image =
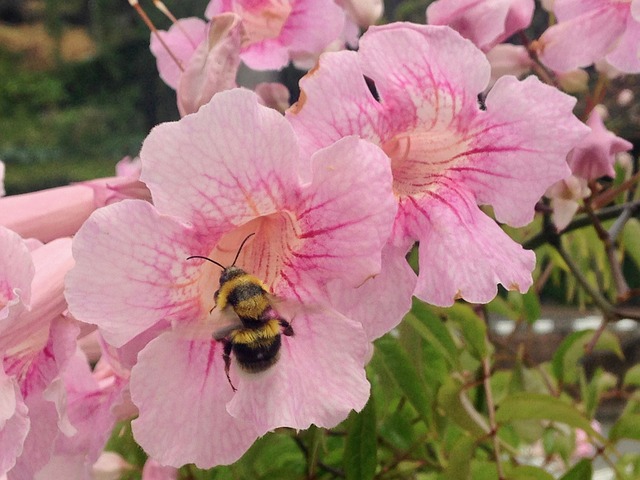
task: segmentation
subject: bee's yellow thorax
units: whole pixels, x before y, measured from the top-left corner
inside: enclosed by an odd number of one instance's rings
[[[259,328],[244,329],[240,329],[233,332],[230,335],[232,343],[239,344],[270,343],[280,332],[279,324],[277,319],[271,319]]]

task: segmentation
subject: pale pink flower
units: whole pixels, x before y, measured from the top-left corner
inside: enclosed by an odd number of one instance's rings
[[[24,238],[36,238],[44,243],[54,239],[73,235],[95,209],[125,198],[136,198],[149,199],[149,193],[145,186],[138,180],[138,174],[133,172],[133,176],[102,178],[70,185],[17,195],[12,195],[0,198],[0,225],[15,231]]]
[[[558,231],[565,229],[569,224],[581,205],[583,199],[589,196],[591,192],[587,184],[587,180],[572,175],[557,182],[549,188],[545,194],[550,200],[550,205],[552,209],[552,220]]]
[[[135,468],[117,453],[109,451],[105,451],[100,456],[92,468],[92,480],[119,480],[127,473]]]
[[[546,30],[538,41],[539,57],[542,62],[555,71],[562,72],[588,66],[603,59],[617,69],[627,73],[640,73],[640,0],[556,0],[553,7],[558,23]]]
[[[108,347],[92,371],[84,353],[78,348],[68,364],[62,376],[66,392],[68,417],[76,431],[72,436],[58,436],[55,441],[51,458],[45,467],[38,472],[40,479],[91,478],[106,443],[117,421],[131,418],[138,412],[130,405],[128,388],[130,372],[118,363],[118,359],[113,357]]]
[[[71,253],[71,240],[67,238],[54,241],[35,249],[31,254],[33,265],[26,265],[27,271],[34,267],[29,306],[17,313],[13,312],[3,322],[0,338],[0,357],[2,361],[2,390],[3,420],[0,432],[0,474],[7,473],[8,479],[32,478],[35,473],[47,463],[52,452],[52,445],[58,435],[71,435],[74,431],[66,412],[66,394],[61,377],[75,349],[75,341],[79,328],[72,322],[61,317],[67,305],[62,294],[64,276],[73,264]],[[0,250],[0,257],[12,253]]]
[[[495,296],[497,283],[524,293],[532,283],[531,273],[536,256],[512,241],[477,205],[492,205],[496,220],[516,226],[526,225],[533,217],[535,204],[549,186],[570,173],[565,160],[567,153],[588,130],[571,112],[576,100],[532,77],[521,82],[510,76],[500,78],[485,98],[486,111],[477,103],[477,95],[485,89],[489,80],[490,66],[481,51],[448,27],[399,24],[370,28],[361,38],[359,52],[328,53],[322,56],[318,67],[301,80],[301,100],[286,113],[298,135],[305,155],[344,136],[356,134],[381,146],[391,159],[394,192],[399,206],[391,242],[405,252],[415,240],[419,241],[420,273],[415,295],[431,303],[446,306],[461,297],[471,302],[487,302]]]
[[[345,20],[345,15],[342,9],[335,4],[333,0],[211,0],[207,7],[205,15],[209,18],[224,12],[232,12],[240,16],[246,35],[242,45],[241,60],[254,70],[277,70],[283,68],[291,61],[295,62],[300,58],[307,61],[309,56],[316,56],[323,52],[326,47],[341,36]]]
[[[336,0],[336,3],[344,9],[347,15],[347,22],[356,24],[355,25],[365,29],[374,24],[381,18],[384,11],[384,4],[382,0]]]
[[[5,167],[4,163],[0,160],[0,197],[5,195],[4,181],[5,171]]]
[[[31,285],[35,271],[29,248],[25,241],[18,234],[0,225],[0,332],[19,314],[30,305],[31,293]]]
[[[591,128],[591,132],[569,153],[567,160],[573,174],[587,180],[593,180],[603,176],[615,177],[614,165],[616,154],[631,150],[634,144],[618,136],[606,128],[598,109],[594,109],[585,123]]]
[[[581,429],[575,429],[575,447],[571,456],[572,460],[576,461],[585,458],[591,458],[595,455],[597,450],[595,445],[591,442],[589,437],[585,431]],[[601,424],[596,420],[592,420],[591,426],[596,432],[601,433],[602,429]]]
[[[592,129],[568,155],[567,160],[573,175],[558,182],[549,188],[545,195],[551,199],[551,206],[553,210],[552,218],[558,230],[563,230],[569,224],[582,202],[591,192],[587,185],[588,181],[594,180],[603,176],[615,177],[614,165],[617,154],[630,150],[634,145],[606,129],[599,109],[594,108],[586,123]]]
[[[487,59],[491,65],[491,78],[490,85],[492,85],[501,77],[505,75],[512,75],[520,78],[530,73],[534,63],[527,51],[526,47],[520,45],[504,44],[498,44],[486,53]]]
[[[427,23],[431,25],[447,25],[458,31],[464,37],[470,39],[473,43],[484,51],[489,50],[515,33],[526,28],[530,25],[535,7],[534,0],[437,0],[429,5],[427,9]]]
[[[285,110],[290,107],[290,93],[286,86],[280,83],[274,82],[263,82],[256,85],[254,91],[259,97],[260,103],[266,106],[274,109],[284,114]]]
[[[240,64],[240,49],[244,30],[238,16],[232,13],[223,13],[213,17],[208,24],[197,18],[181,19],[167,31],[158,32],[175,57],[173,58],[155,34],[151,36],[151,50],[156,58],[158,70],[162,79],[171,87],[176,90],[178,109],[182,116],[196,111],[210,100],[215,93],[235,87],[238,68]]]
[[[380,252],[389,235],[396,207],[391,190],[391,174],[383,152],[376,147],[353,136],[302,160],[291,125],[278,113],[258,104],[256,94],[239,89],[219,93],[196,113],[154,128],[142,147],[143,179],[152,192],[154,206],[142,201],[125,201],[97,210],[76,235],[73,246],[77,265],[67,278],[67,297],[71,313],[78,319],[98,325],[106,340],[118,347],[155,329],[151,340],[141,349],[131,373],[131,396],[140,413],[132,425],[135,438],[151,456],[164,465],[179,466],[190,461],[202,467],[235,462],[258,436],[276,427],[308,428],[312,423],[329,428],[344,419],[350,410],[363,408],[370,390],[363,369],[370,350],[367,327],[330,307],[331,292],[337,288],[357,294],[368,278],[377,274],[382,278]],[[241,242],[252,232],[236,264],[260,279],[281,302],[277,306],[291,322],[296,336],[282,336],[281,359],[261,375],[240,372],[233,355],[230,372],[236,393],[226,379],[221,343],[212,340],[216,316],[214,294],[219,285],[220,267],[198,259],[186,260],[190,255],[205,255],[229,266]],[[387,321],[387,330],[398,323],[407,308],[411,288],[399,283],[394,291],[404,297],[403,309],[389,318],[368,318],[373,325]]]
[[[160,77],[172,89],[177,90],[180,78],[183,72],[199,45],[203,43],[207,36],[208,24],[200,18],[191,17],[189,18],[179,19],[177,23],[173,24],[168,31],[159,30],[158,34],[168,48],[163,45],[155,34],[151,34],[150,41],[150,49],[156,59],[156,63]]]
[[[178,480],[178,471],[175,467],[165,466],[162,465],[153,459],[149,458],[145,463],[142,473],[142,480]]]

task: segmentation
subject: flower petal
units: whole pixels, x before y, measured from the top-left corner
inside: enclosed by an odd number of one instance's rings
[[[35,268],[28,247],[21,237],[11,230],[0,226],[0,332],[4,329],[18,313],[31,303],[31,285],[35,272]]]
[[[193,320],[201,317],[203,312],[197,292],[196,279],[188,272],[191,267],[185,258],[202,248],[195,238],[192,229],[169,217],[159,215],[149,203],[136,200],[126,200],[96,211],[79,231],[74,240],[73,250],[77,265],[68,275],[66,281],[66,296],[72,316],[82,321],[98,325],[106,340],[116,346],[120,346],[167,317],[173,320]]]
[[[301,247],[291,252],[281,276],[294,284],[311,282],[321,286],[332,279],[340,279],[344,285],[352,288],[362,284],[366,279],[380,271],[380,253],[390,234],[397,207],[391,188],[392,180],[389,163],[383,151],[370,143],[354,137],[347,137],[318,152],[312,157],[313,171],[313,182],[305,187],[295,213],[300,230]]]
[[[242,27],[239,17],[232,13],[224,13],[212,19],[206,37],[199,45],[191,57],[179,79],[177,89],[177,98],[179,111],[182,116],[195,112],[203,105],[209,102],[215,93],[236,87],[236,76],[240,62],[240,50]]]
[[[140,354],[138,361],[131,374],[131,395],[140,412],[139,417],[132,423],[134,436],[140,445],[155,459],[164,465],[179,467],[186,463],[194,463],[202,468],[231,463],[238,459],[265,430],[257,428],[253,423],[234,418],[227,413],[225,404],[234,394],[225,376],[221,345],[213,340],[201,341],[190,341],[168,331],[150,342]]]
[[[228,411],[233,416],[256,424],[265,430],[286,426],[298,429],[306,429],[312,424],[327,428],[333,427],[346,418],[351,410],[359,411],[366,404],[369,394],[369,384],[365,376],[364,366],[369,350],[369,344],[360,325],[329,309],[320,311],[309,310],[298,315],[291,320],[295,335],[291,337],[283,337],[280,361],[266,372],[259,374],[239,374],[238,389],[228,405]]]
[[[277,111],[259,105],[256,94],[242,89],[235,89],[219,93],[196,113],[185,117],[178,122],[166,123],[155,127],[145,141],[140,154],[143,164],[141,179],[150,187],[154,203],[160,212],[174,215],[192,223],[198,231],[210,235],[216,232],[221,233],[261,215],[267,215],[279,210],[279,202],[285,192],[295,191],[300,183],[300,177],[309,177],[308,164],[298,160],[298,148],[292,129]]]
[[[571,113],[576,100],[552,87],[543,84],[535,77],[531,76],[521,82],[512,77],[503,77],[498,80],[486,99],[486,111],[476,117],[472,131],[476,131],[473,145],[465,152],[466,160],[457,168],[456,178],[476,195],[478,203],[493,205],[497,220],[516,226],[521,226],[530,222],[534,214],[534,206],[550,185],[570,174],[566,161],[566,155],[590,130]]]
[[[535,254],[523,248],[507,236],[494,221],[480,211],[471,199],[462,195],[449,194],[445,196],[434,195],[431,199],[419,202],[412,198],[407,199],[401,207],[401,221],[396,223],[414,232],[420,242],[419,253],[420,270],[415,295],[428,302],[440,306],[450,306],[459,297],[473,303],[486,303],[496,296],[498,282],[508,289],[526,292],[532,283],[531,273],[535,265]]]
[[[177,89],[182,70],[171,55],[162,44],[158,37],[159,35],[184,68],[188,63],[195,51],[197,47],[206,37],[207,25],[203,20],[193,17],[178,20],[168,31],[158,31],[158,36],[152,33],[150,43],[150,50],[156,58],[157,67],[161,78],[166,84],[175,90]]]
[[[416,287],[416,275],[405,259],[406,249],[387,244],[382,253],[382,269],[380,273],[354,289],[345,288],[343,283],[338,281],[329,284],[331,303],[335,308],[346,316],[361,323],[370,341],[374,340],[396,327],[411,307],[411,297]]]
[[[19,457],[23,449],[23,444],[30,428],[30,422],[28,416],[28,409],[23,400],[19,386],[14,378],[7,375],[4,370],[1,362],[0,364],[0,476],[3,475],[15,465],[16,458]]]
[[[540,38],[541,50],[539,57],[542,62],[555,71],[564,72],[587,66],[601,59],[610,51],[613,44],[624,31],[626,20],[629,13],[615,7],[611,7],[609,2],[599,2],[600,6],[584,7],[581,14],[556,24],[547,29]]]

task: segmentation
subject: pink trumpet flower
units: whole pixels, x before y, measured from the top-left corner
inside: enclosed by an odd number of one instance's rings
[[[17,195],[12,195],[0,198],[0,225],[9,228],[25,238],[35,238],[44,242],[74,234],[95,209],[124,198],[149,198],[148,189],[138,180],[139,170],[133,168],[130,175],[97,179],[86,182]],[[129,162],[128,157],[120,162]]]
[[[4,163],[0,160],[0,197],[4,196],[6,192],[5,191],[4,185],[5,167]]]
[[[393,277],[381,270],[381,251],[389,235],[397,206],[391,191],[391,173],[382,150],[352,136],[302,159],[293,130],[281,114],[258,104],[257,95],[238,88],[215,95],[211,102],[177,122],[158,125],[145,140],[141,153],[144,180],[152,192],[153,205],[133,199],[96,210],[74,238],[75,269],[68,275],[66,295],[71,313],[80,320],[97,325],[106,340],[117,348],[146,335],[130,377],[131,398],[140,411],[132,427],[137,442],[160,464],[177,467],[190,461],[201,467],[232,463],[246,451],[256,438],[277,427],[307,428],[312,424],[330,428],[365,405],[370,390],[363,368],[370,355],[370,331],[394,327],[408,308],[412,277]],[[216,303],[222,268],[192,255],[205,256],[225,266],[233,264],[259,279],[273,297],[266,311],[291,323],[293,337],[271,322],[281,341],[278,361],[260,374],[242,371],[232,350],[229,363],[229,381],[225,375],[224,336],[238,328],[239,317]],[[334,292],[357,297],[374,275],[378,286],[393,283],[399,300],[389,299],[396,311],[366,314],[368,318],[348,317],[333,306]],[[218,336],[230,320],[234,327]]]
[[[555,0],[553,9],[558,22],[545,31],[538,42],[539,58],[546,65],[555,71],[563,72],[590,65],[603,59],[618,70],[627,73],[640,73],[640,0]]]
[[[162,44],[156,35],[151,36],[151,50],[156,58],[158,70],[162,79],[176,91],[178,108],[182,116],[196,111],[203,105],[209,102],[215,93],[236,87],[236,76],[240,62],[240,52],[241,42],[244,32],[239,16],[232,13],[223,13],[213,17],[209,24],[197,18],[181,19],[167,31],[158,31],[166,45]],[[171,54],[164,46],[169,47]],[[176,58],[180,63],[176,63]]]
[[[498,282],[510,289],[526,292],[532,282],[531,274],[536,256],[511,240],[478,206],[492,205],[496,220],[515,226],[525,225],[532,220],[536,203],[550,185],[570,174],[565,156],[589,130],[571,112],[576,100],[530,76],[522,82],[509,75],[498,79],[481,106],[476,99],[489,83],[490,66],[483,53],[470,42],[448,27],[396,23],[380,27],[372,27],[361,37],[359,52],[325,53],[318,66],[302,79],[300,100],[286,114],[300,139],[304,156],[343,137],[355,134],[382,147],[392,168],[394,194],[399,207],[390,244],[405,251],[418,240],[420,269],[415,295],[433,304],[446,306],[461,298],[477,303],[489,302],[496,294]]]
[[[310,56],[316,57],[326,49],[332,42],[340,37],[345,23],[345,13],[331,0],[211,0],[204,15],[210,18],[225,12],[233,12],[240,17],[246,34],[243,40],[241,58],[246,65],[255,70],[278,70],[284,67],[291,61],[303,60],[307,61]]]
[[[485,52],[489,50],[515,33],[526,28],[530,25],[536,5],[533,0],[437,0],[429,5],[427,9],[427,23],[431,25],[448,25],[460,33],[463,37],[468,39]]]
[[[0,396],[0,475],[7,474],[8,479],[34,478],[34,474],[48,462],[55,439],[60,435],[72,435],[75,431],[68,418],[66,407],[66,392],[60,380],[74,351],[78,327],[72,322],[62,317],[66,305],[63,295],[63,278],[73,264],[70,238],[58,239],[29,252],[25,242],[12,232],[0,226],[0,258],[3,266],[0,284],[10,288],[14,295],[19,294],[24,308],[3,308],[4,317],[0,326]]]

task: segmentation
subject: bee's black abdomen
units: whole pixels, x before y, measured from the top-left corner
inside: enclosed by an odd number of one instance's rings
[[[279,334],[266,341],[264,341],[246,344],[234,343],[232,348],[238,365],[244,370],[253,373],[264,371],[276,363],[278,359],[281,345],[281,338]]]

